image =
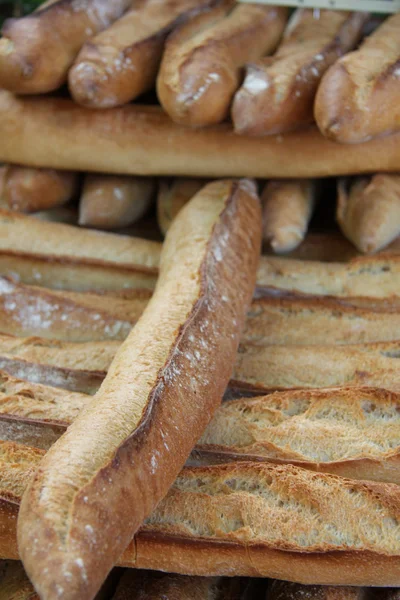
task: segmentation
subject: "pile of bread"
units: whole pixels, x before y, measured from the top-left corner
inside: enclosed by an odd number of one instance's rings
[[[396,105],[400,15],[376,23],[365,13],[300,9],[288,20],[287,8],[209,0],[51,0],[31,16],[5,22],[0,47],[0,158],[3,162],[0,201],[0,600],[103,600],[239,600],[398,600],[400,584],[400,269],[400,138]],[[341,232],[307,230],[329,200],[333,196]],[[128,104],[155,87],[161,107],[152,105],[155,96],[144,96],[145,104]]]

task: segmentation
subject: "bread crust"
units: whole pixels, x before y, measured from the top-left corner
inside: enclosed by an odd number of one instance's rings
[[[55,90],[66,81],[68,70],[84,42],[94,34],[104,29],[121,16],[130,4],[130,0],[115,0],[110,3],[103,0],[86,0],[82,2],[71,0],[60,0],[49,4],[30,15],[17,19],[6,19],[2,29],[2,38],[0,42],[0,87],[21,94],[40,94]]]
[[[381,135],[398,131],[400,126],[400,112],[397,107],[398,79],[398,69],[400,57],[399,33],[400,27],[400,15],[396,14],[386,19],[363,43],[359,49],[340,58],[325,74],[318,89],[315,102],[314,112],[316,121],[322,133],[329,138],[342,143],[360,143]]]
[[[247,65],[245,78],[241,87],[235,95],[232,108],[232,115],[235,131],[242,134],[260,135],[271,134],[295,129],[310,124],[313,120],[313,102],[320,80],[327,69],[344,53],[354,48],[361,37],[363,26],[368,18],[368,13],[322,10],[315,15],[313,9],[297,9],[288,25],[282,41],[276,53],[271,57]]]
[[[176,176],[214,178],[219,177],[297,178],[322,177],[361,173],[396,172],[400,170],[400,137],[395,135],[350,147],[339,145],[326,139],[314,128],[289,134],[260,138],[234,135],[230,125],[226,124],[206,129],[193,129],[178,127],[157,107],[129,105],[104,112],[85,109],[67,99],[35,97],[22,99],[1,91],[0,96],[0,161],[22,163],[30,166],[136,175]],[[40,137],[41,145],[25,142]]]
[[[33,587],[26,575],[21,564],[13,561],[0,561],[0,600],[40,600]]]
[[[161,273],[156,291],[138,323],[119,351],[94,401],[80,415],[46,455],[24,495],[19,520],[19,546],[26,571],[44,599],[54,597],[61,587],[70,598],[91,598],[141,523],[167,491],[219,402],[230,376],[245,315],[252,296],[261,237],[261,211],[254,184],[246,180],[214,182],[202,189],[180,214],[169,233],[163,250]],[[229,283],[231,271],[237,272],[240,282]],[[40,541],[45,539],[53,546],[50,554]],[[163,337],[154,340],[153,331],[158,327]],[[127,501],[137,508],[132,512],[126,512]],[[85,528],[88,524],[92,530],[91,536]],[[97,551],[93,553],[94,535]],[[59,483],[52,484],[55,475]],[[71,517],[66,519],[66,508]]]
[[[263,209],[263,241],[270,244],[275,253],[285,253],[290,252],[296,248],[304,238],[307,232],[309,222],[312,216],[316,201],[316,194],[315,183],[311,180],[270,180],[264,188],[261,198]]]
[[[338,181],[338,190],[336,218],[345,236],[363,253],[374,253],[386,247],[400,235],[400,176],[382,174],[378,174],[368,178],[357,178],[351,185],[350,191],[344,181]]]
[[[30,213],[57,207],[67,203],[73,196],[77,189],[77,173],[58,171],[51,169],[33,169],[28,167],[8,165],[6,170],[3,196],[11,210]]]
[[[93,108],[108,108],[123,105],[154,87],[163,51],[165,40],[177,22],[200,10],[205,6],[212,4],[213,0],[204,0],[200,3],[196,0],[167,0],[161,4],[155,0],[137,3],[123,16],[103,32],[95,36],[83,45],[69,73],[69,88],[72,96],[77,103]]]
[[[249,463],[241,463],[203,468],[185,468],[168,494],[122,555],[118,564],[141,569],[148,568],[190,575],[273,577],[306,584],[398,586],[400,579],[400,560],[396,540],[392,551],[384,550],[391,542],[387,539],[377,539],[375,551],[369,549],[368,537],[374,536],[368,529],[384,515],[389,517],[385,526],[390,530],[390,540],[395,539],[395,524],[389,521],[398,514],[398,486],[350,480],[331,475],[315,474],[297,467]],[[236,477],[246,485],[256,481],[262,488],[276,485],[277,494],[284,504],[289,500],[284,491],[286,486],[290,487],[292,496],[305,505],[315,502],[317,517],[322,519],[325,541],[318,550],[298,545],[284,536],[271,543],[266,540],[260,541],[260,534],[253,534],[252,541],[246,540],[252,533],[238,523],[229,532],[220,527],[219,522],[224,519],[231,520],[234,515],[231,510],[240,507],[241,519],[251,520],[262,510],[266,510],[265,519],[269,514],[269,508],[262,503],[258,505],[250,484],[250,492],[230,491]],[[43,456],[43,451],[3,442],[0,466],[1,503],[0,522],[3,534],[0,538],[0,555],[18,557],[15,536],[15,519],[21,495],[37,464]],[[360,523],[361,544],[351,547],[329,544],[330,526],[342,518],[324,496],[318,495],[319,487],[326,485],[340,495],[341,501],[347,504],[358,493],[367,505],[362,509],[365,520],[357,520],[357,516],[351,515],[351,522],[342,526],[348,528],[350,537],[356,534],[352,529]],[[190,488],[195,480],[208,482],[210,493],[201,494]],[[192,519],[194,533],[182,535],[187,518]],[[202,522],[209,522],[211,529],[198,536],[195,532]],[[290,518],[297,520],[290,508],[284,508]],[[221,494],[212,490],[222,484]],[[264,526],[259,520],[251,526]],[[15,468],[10,470],[13,461],[17,463]],[[264,504],[269,505],[268,494]]]
[[[177,28],[167,41],[157,80],[157,93],[161,104],[174,121],[181,124],[200,127],[221,122],[228,116],[232,97],[240,84],[241,68],[246,63],[274,50],[281,37],[287,17],[287,8],[252,4],[232,6],[232,2],[226,2],[207,12],[203,12],[193,19]]]

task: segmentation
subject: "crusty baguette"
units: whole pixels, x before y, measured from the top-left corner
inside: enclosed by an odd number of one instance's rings
[[[220,177],[297,178],[309,178],[363,173],[400,172],[400,134],[353,146],[339,145],[325,138],[314,128],[290,134],[258,138],[234,135],[231,126],[227,124],[205,129],[179,128],[156,106],[129,105],[104,112],[85,109],[68,99],[41,97],[17,98],[4,91],[0,93],[0,161],[25,164],[30,166],[122,174],[216,178]],[[40,145],[33,143],[34,139],[40,139]]]
[[[150,207],[154,198],[155,182],[152,178],[142,178],[129,176],[97,175],[86,175],[80,200],[79,213],[79,225],[93,227],[101,229],[117,229],[128,226],[140,219]]]
[[[61,585],[69,599],[91,599],[128,543],[131,536],[167,491],[219,403],[230,377],[246,312],[252,296],[261,239],[261,210],[254,183],[247,180],[228,181],[213,182],[202,189],[180,213],[169,232],[163,248],[160,277],[154,294],[138,322],[118,352],[98,393],[94,399],[50,450],[25,493],[19,519],[19,545],[26,570],[44,600],[53,598]],[[97,553],[92,552],[93,536],[88,534],[88,525],[96,539]],[[44,551],[50,542],[54,544],[52,553]],[[127,502],[136,509],[127,513]],[[233,282],[231,272],[238,273]]]
[[[120,564],[144,569],[148,568],[185,574],[210,576],[225,575],[265,576],[296,581],[307,584],[399,586],[400,545],[398,532],[399,506],[397,485],[357,481],[326,474],[318,474],[294,466],[250,463],[232,464],[184,469],[166,496],[119,559]],[[0,444],[0,495],[2,502],[0,517],[2,532],[0,539],[0,556],[18,558],[15,535],[15,520],[20,499],[43,455],[43,451],[4,442]],[[126,502],[124,510],[132,510],[134,504]]]
[[[36,336],[73,342],[91,341],[111,339],[122,340],[126,338],[130,330],[142,313],[149,299],[148,294],[139,291],[137,297],[128,299],[93,294],[50,290],[36,286],[28,286],[0,276],[0,332],[20,336]]]
[[[343,386],[363,386],[380,387],[395,391],[400,391],[399,361],[400,353],[400,342],[395,342],[359,344],[343,346],[272,346],[258,347],[249,345],[240,347],[231,385],[239,388],[262,391]]]
[[[274,56],[247,65],[246,75],[242,86],[236,94],[232,105],[232,118],[236,132],[254,135],[270,134],[294,129],[313,122],[313,106],[315,94],[323,74],[341,55],[355,47],[361,37],[363,26],[368,18],[368,13],[322,10],[317,13],[312,9],[298,9],[293,15],[284,34],[283,40]]]
[[[305,586],[300,584],[277,580],[273,580],[269,582],[266,600],[365,600],[368,598],[367,589],[362,587],[330,586],[319,586],[313,585]],[[378,597],[384,600],[385,594],[378,593]]]
[[[237,600],[243,600],[249,585],[248,580],[240,578],[202,577],[192,577],[188,576],[137,570],[127,570],[121,579],[115,594],[113,600]],[[255,596],[251,597],[255,600]]]
[[[382,389],[366,388],[332,388],[332,389],[279,392],[262,397],[244,398],[223,403],[214,416],[196,447],[194,459],[199,452],[202,460],[216,462],[265,460],[280,464],[294,464],[311,470],[335,474],[354,479],[365,479],[400,484],[400,395]]]
[[[160,181],[157,196],[157,219],[160,230],[165,236],[173,220],[184,205],[191,199],[194,194],[198,192],[205,183],[205,180],[188,178],[174,178],[172,182]]]
[[[96,33],[104,29],[121,16],[131,4],[131,0],[114,0],[110,2],[102,0],[90,0],[80,3],[73,0],[59,0],[28,16],[18,19],[6,19],[1,32],[3,36],[0,42],[0,87],[21,94],[38,94],[55,90],[66,81],[68,70],[84,42]]]
[[[13,166],[9,165],[6,170],[3,196],[11,210],[29,213],[45,210],[65,204],[71,199],[77,188],[77,174],[72,172],[62,171],[57,171],[53,169],[38,169],[21,166]]]
[[[326,297],[305,297],[293,295],[288,297],[268,296],[254,299],[247,316],[245,328],[241,339],[241,343],[261,346],[275,344],[284,346],[350,344],[392,341],[400,339],[400,319],[399,306],[383,306],[380,311],[376,305],[371,308],[365,308],[351,305],[334,298]]]
[[[311,180],[271,180],[266,185],[263,191],[261,199],[263,207],[263,219],[264,223],[263,234],[263,241],[270,244],[275,253],[285,253],[293,251],[301,242],[304,238],[315,207],[316,197],[315,183]]]
[[[328,264],[317,261],[302,261],[293,259],[269,257],[261,257],[257,278],[257,285],[261,287],[269,287],[316,295],[331,295],[337,297],[360,297],[382,299],[389,298],[398,299],[400,295],[400,256],[396,255],[390,256],[365,257],[361,256],[347,263],[332,263]]]
[[[161,3],[157,0],[148,0],[140,3],[135,3],[128,12],[106,30],[92,38],[82,47],[69,73],[69,89],[75,101],[82,105],[94,108],[108,108],[126,104],[144,92],[154,87],[166,37],[178,20],[203,7],[212,4],[212,0],[166,0]]]
[[[0,334],[0,356],[13,360],[21,360],[38,365],[51,366],[72,370],[96,371],[105,375],[120,345],[117,341],[110,341],[78,343],[72,343],[36,337],[22,338]]]
[[[232,98],[240,84],[242,67],[249,61],[253,61],[274,50],[279,41],[285,25],[287,16],[287,8],[264,6],[255,4],[233,5],[229,1],[196,16],[176,29],[167,41],[157,80],[157,92],[161,105],[176,123],[193,126],[204,126],[222,122],[228,115]]]
[[[331,389],[281,392],[261,397],[224,402],[218,410],[192,453],[190,464],[214,464],[236,461],[266,461],[282,464],[294,464],[314,471],[330,473],[356,479],[365,479],[400,484],[400,395],[377,388],[333,388]],[[0,439],[45,449],[50,448],[88,403],[90,396],[83,394],[71,394],[70,400],[66,391],[18,380],[0,372],[0,380],[4,389],[0,395]]]
[[[344,234],[363,253],[373,253],[386,247],[400,235],[400,175],[377,174],[370,178],[357,178],[351,185],[350,191],[344,181],[339,181],[338,188],[337,209],[336,218]]]
[[[16,275],[25,283],[38,284],[52,288],[75,290],[115,290],[134,287],[147,288],[154,287],[157,274],[161,244],[144,239],[82,229],[61,223],[52,223],[0,209],[0,272],[4,275]]]
[[[25,573],[21,563],[16,561],[0,561],[0,600],[40,600],[28,578]]]
[[[359,49],[342,57],[326,72],[318,89],[315,102],[315,118],[322,134],[336,141],[346,143],[355,143],[367,141],[371,138],[399,130],[400,126],[400,114],[396,100],[399,89],[398,74],[398,62],[400,58],[400,14],[395,14],[386,19],[363,43]]]

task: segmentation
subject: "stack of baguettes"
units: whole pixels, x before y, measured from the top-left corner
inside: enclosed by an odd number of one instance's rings
[[[0,208],[0,598],[56,600],[129,599],[302,600],[366,598],[397,600],[400,583],[400,333],[399,171],[400,165],[397,100],[400,16],[373,23],[366,13],[300,10],[288,21],[288,9],[214,0],[52,0],[31,16],[5,22],[0,49],[0,160],[4,162],[2,194],[8,208],[25,212],[47,211],[38,219]],[[362,175],[354,180],[337,180],[337,220],[348,240],[332,234],[305,235],[316,205],[324,191],[321,176]],[[145,232],[151,239],[76,228],[75,223],[113,230],[136,222],[150,208],[158,183],[157,215],[164,242],[152,223]],[[161,107],[128,103],[155,87]],[[269,179],[259,200],[256,184],[250,179],[206,181],[239,176]],[[268,252],[293,252],[284,258],[258,254],[262,239]],[[67,82],[72,100],[57,90]],[[79,216],[71,201],[80,194]],[[177,178],[157,183],[154,175]],[[26,579],[19,557],[35,587]]]
[[[0,378],[0,557],[7,561],[21,558],[41,598],[93,598],[113,564],[182,575],[113,571],[102,592],[104,598],[303,598],[396,597],[396,590],[376,591],[364,586],[400,586],[399,473],[400,437],[400,380],[397,362],[400,355],[400,258],[395,249],[373,257],[357,256],[347,242],[329,234],[309,235],[292,258],[263,255],[255,272],[261,233],[261,218],[255,186],[248,180],[212,182],[200,190],[174,220],[161,253],[160,242],[90,230],[4,211],[0,212]],[[22,589],[28,598],[35,596],[18,563],[3,564],[3,580]],[[304,585],[258,582],[257,577],[294,581]],[[225,388],[225,401],[218,407]]]

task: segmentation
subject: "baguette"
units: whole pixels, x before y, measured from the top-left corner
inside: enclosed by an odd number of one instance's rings
[[[264,224],[263,241],[269,243],[275,253],[285,253],[293,251],[304,239],[316,202],[316,191],[314,182],[310,180],[271,180],[266,185],[263,191],[261,199],[263,206],[263,218]]]
[[[265,461],[281,464],[293,464],[313,471],[329,473],[355,479],[365,479],[400,484],[400,395],[382,389],[364,388],[336,388],[332,389],[282,392],[262,397],[225,402],[217,411],[191,455],[190,464],[213,464],[241,461]],[[0,372],[0,379],[5,389],[0,396],[0,439],[46,449],[50,448],[88,403],[90,396],[83,394],[72,394],[69,400],[67,391],[17,380]]]
[[[120,564],[141,569],[149,568],[185,574],[207,576],[234,575],[271,577],[297,581],[306,584],[398,586],[400,581],[399,567],[400,557],[398,526],[399,513],[398,500],[398,485],[350,480],[327,474],[318,474],[294,466],[248,463],[232,464],[208,467],[184,468],[165,498],[151,515],[119,560]],[[15,518],[21,496],[43,455],[42,451],[4,442],[0,447],[0,495],[3,500],[1,522],[3,534],[0,538],[0,554],[18,558],[15,536]],[[126,503],[127,511],[134,505]]]
[[[400,176],[379,174],[369,178],[358,178],[353,182],[349,192],[343,181],[338,183],[337,220],[344,234],[363,253],[373,253],[384,248],[400,235]]]
[[[247,316],[245,327],[241,340],[243,344],[262,346],[282,345],[287,346],[349,344],[356,344],[376,342],[395,341],[399,339],[400,321],[399,307],[384,307],[380,310],[375,306],[371,308],[358,307],[343,303],[334,298],[324,297],[317,298],[312,296],[308,298],[295,295],[291,297],[268,296],[254,299]]]
[[[241,70],[245,63],[256,59],[274,50],[278,43],[284,28],[287,16],[287,8],[252,4],[232,6],[231,1],[225,3],[200,14],[177,28],[167,41],[157,80],[157,93],[162,106],[174,121],[181,124],[200,127],[221,122],[229,115],[230,104],[234,94],[240,84]]]
[[[73,342],[93,341],[110,339],[121,340],[125,339],[145,308],[148,298],[143,294],[138,294],[137,298],[127,300],[92,294],[53,291],[35,286],[28,286],[17,283],[4,277],[0,277],[0,331],[8,334],[22,336],[39,336]]]
[[[362,587],[328,586],[319,586],[313,585],[305,586],[300,584],[276,580],[271,580],[268,586],[267,600],[304,600],[305,598],[308,600],[366,600],[368,590]],[[384,600],[385,592],[379,591],[377,595],[382,600]]]
[[[66,81],[68,70],[85,41],[98,32],[106,28],[114,21],[119,18],[130,5],[132,0],[115,0],[108,2],[101,0],[88,0],[84,2],[73,0],[60,0],[45,6],[32,14],[19,19],[7,19],[3,25],[1,32],[3,36],[0,42],[0,87],[21,94],[40,94],[55,90]]]
[[[232,109],[232,118],[236,132],[254,135],[270,134],[291,130],[312,123],[314,98],[320,81],[325,72],[341,55],[355,47],[361,37],[363,27],[368,18],[368,13],[326,10],[321,10],[316,13],[313,9],[298,9],[293,15],[284,34],[283,40],[274,56],[248,65],[244,82],[234,98]]]
[[[66,204],[72,197],[76,191],[77,187],[77,176],[75,173],[58,171],[51,169],[34,169],[27,167],[9,165],[6,170],[4,190],[3,196],[11,210],[30,213],[48,209]]]
[[[22,566],[21,563],[14,561],[0,561],[0,600],[40,600],[33,587],[26,575]]]
[[[246,312],[252,296],[261,239],[261,211],[255,187],[249,180],[215,182],[202,189],[182,211],[169,232],[162,254],[161,273],[155,293],[137,324],[118,352],[98,393],[94,399],[50,450],[25,493],[19,517],[19,544],[25,569],[44,600],[58,594],[61,586],[66,596],[82,600],[92,598],[143,520],[166,493],[218,405],[229,380]],[[45,550],[49,543],[54,544],[52,553]],[[126,512],[127,503],[131,503],[135,510]],[[237,273],[234,283],[229,275],[233,272]],[[93,554],[93,538],[98,550]]]
[[[315,471],[335,474],[353,479],[363,479],[400,484],[400,394],[392,393],[382,389],[364,388],[334,388],[332,389],[279,392],[262,397],[244,398],[223,403],[196,446],[193,458],[209,462],[248,461],[266,461],[282,464],[292,464]]]
[[[400,134],[353,146],[343,146],[326,139],[314,128],[289,134],[260,138],[234,135],[231,126],[227,124],[207,129],[191,129],[176,126],[158,107],[129,105],[104,112],[85,109],[67,99],[35,97],[18,99],[4,91],[0,93],[0,161],[22,163],[30,166],[121,174],[216,178],[222,177],[293,178],[308,178],[367,173],[400,171]],[[29,140],[41,139],[40,146]]]
[[[89,290],[112,290],[136,287],[154,288],[157,275],[161,244],[147,240],[108,233],[84,230],[65,224],[48,222],[0,209],[0,273],[11,276],[17,274],[21,281],[30,284],[38,284],[52,288],[82,291]]]
[[[400,44],[399,40],[400,24],[400,14],[395,14],[386,19],[363,43],[359,49],[342,57],[327,72],[320,83],[315,102],[315,118],[322,133],[329,138],[342,143],[360,143],[381,135],[398,131],[400,127],[400,115],[396,101],[399,87],[398,80],[398,62],[400,58]]]
[[[144,92],[154,87],[166,37],[173,28],[177,21],[210,4],[210,0],[178,0],[166,0],[161,3],[157,0],[149,0],[139,3],[135,3],[127,13],[102,33],[97,35],[84,44],[69,72],[69,88],[72,96],[77,103],[94,108],[108,108],[126,104]]]
[[[157,200],[157,219],[159,227],[164,236],[165,236],[173,220],[185,204],[190,200],[192,196],[198,192],[205,183],[205,180],[184,178],[176,178],[171,182],[161,181],[159,185]]]
[[[315,261],[304,261],[289,259],[266,257],[261,258],[257,276],[257,286],[262,287],[271,287],[305,294],[322,295],[331,295],[337,297],[358,297],[382,299],[398,299],[400,295],[400,256],[396,255],[390,256],[383,255],[374,257],[359,257],[345,264],[341,263],[334,263],[328,264]]]
[[[86,175],[80,201],[79,216],[79,225],[94,227],[101,229],[117,229],[133,224],[143,216],[151,206],[155,190],[155,184],[154,179],[123,176],[101,175]]]
[[[233,388],[254,390],[256,392],[293,389],[345,386],[362,386],[379,387],[398,392],[400,388],[399,366],[400,342],[388,342],[386,343],[356,344],[343,347],[325,346],[266,346],[262,348],[254,346],[244,346],[240,348],[231,383]]]

